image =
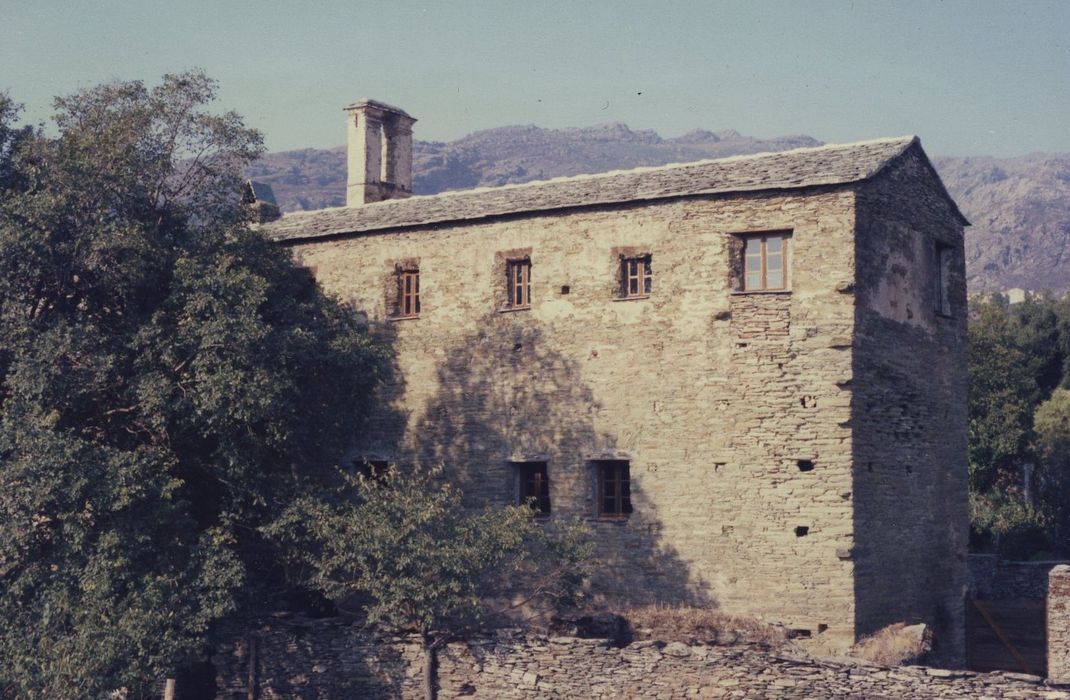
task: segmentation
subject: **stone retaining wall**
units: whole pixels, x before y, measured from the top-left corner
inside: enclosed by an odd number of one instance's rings
[[[721,647],[650,641],[634,643],[622,649],[608,646],[603,640],[501,635],[494,638],[450,645],[440,653],[438,672],[441,698],[467,697],[507,700],[513,698],[725,698],[761,697],[792,698],[864,697],[869,698],[1023,698],[1070,699],[1070,691],[1053,688],[1036,677],[1004,673],[981,674],[919,667],[887,668],[845,661],[833,661],[740,647]],[[261,700],[349,698],[420,698],[421,651],[413,639],[374,637],[359,627],[336,620],[284,620],[264,624],[253,633],[219,649],[214,658],[220,689],[216,700],[245,700],[248,688],[250,652],[255,649],[256,694]]]
[[[1049,574],[1054,567],[1068,562],[1056,561],[1016,561],[1000,560],[997,555],[973,554],[968,556],[969,582],[969,591],[974,597],[993,600],[1027,598],[1043,599],[1047,595]]]

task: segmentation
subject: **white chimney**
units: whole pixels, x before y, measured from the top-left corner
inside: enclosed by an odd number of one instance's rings
[[[416,120],[400,109],[374,100],[364,99],[347,106],[348,165],[347,206],[352,207],[393,198],[403,198],[412,195],[412,126]]]

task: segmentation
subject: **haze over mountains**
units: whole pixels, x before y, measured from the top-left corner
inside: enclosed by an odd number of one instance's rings
[[[713,132],[697,130],[676,138],[663,138],[653,131],[633,131],[623,124],[615,123],[585,128],[545,129],[534,126],[510,126],[480,131],[448,143],[415,141],[414,147],[414,192],[420,194],[523,182],[539,179],[820,145],[819,140],[803,135],[760,140],[732,130]],[[986,157],[942,157],[929,153],[949,190],[973,226],[967,230],[966,255],[970,292],[1013,288],[1067,290],[1070,286],[1070,154],[1040,153],[1005,159]],[[272,185],[282,211],[342,206],[345,198],[345,147],[321,150],[307,149],[268,154],[250,169],[249,177]]]

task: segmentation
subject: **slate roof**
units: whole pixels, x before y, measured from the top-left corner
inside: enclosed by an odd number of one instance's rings
[[[841,185],[868,180],[919,141],[914,135],[851,143],[724,158],[494,187],[457,191],[378,202],[357,207],[344,207],[287,213],[277,220],[263,225],[259,229],[275,241],[289,241],[455,221],[477,220],[501,215],[552,210],[580,206],[660,199],[674,196],[795,189],[803,187]]]

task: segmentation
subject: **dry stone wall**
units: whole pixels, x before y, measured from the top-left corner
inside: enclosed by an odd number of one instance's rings
[[[854,478],[853,505],[856,622],[859,634],[867,634],[898,621],[927,621],[935,627],[935,651],[946,664],[960,664],[965,660],[964,615],[967,534],[966,295],[962,224],[955,217],[934,174],[916,147],[863,186],[858,194],[858,234],[855,242],[858,265],[852,416]],[[937,248],[943,246],[952,251],[950,268],[938,273]],[[947,306],[936,304],[941,294],[948,298]]]
[[[1003,698],[1067,700],[1070,694],[1029,675],[998,673],[981,674],[922,667],[889,668],[752,649],[651,641],[614,649],[603,640],[514,636],[452,644],[439,655],[439,696],[494,699],[574,698],[856,698],[879,699],[969,698],[975,700]],[[245,640],[222,647],[213,659],[218,675],[218,700],[245,700],[249,687],[249,639],[256,639],[255,695],[263,700],[324,700],[347,697],[374,698],[421,698],[421,651],[413,640],[372,638],[359,628],[332,621],[304,621],[267,624]]]
[[[1049,575],[1047,606],[1047,637],[1048,659],[1048,677],[1053,682],[1070,684],[1070,565],[1054,566]]]
[[[384,326],[397,351],[397,381],[383,396],[389,407],[374,426],[377,442],[355,446],[354,452],[405,462],[442,463],[474,503],[507,503],[516,497],[516,460],[547,461],[553,518],[585,517],[594,531],[599,559],[593,590],[604,598],[637,602],[690,602],[773,619],[841,649],[854,641],[853,563],[842,555],[852,547],[850,391],[854,298],[845,292],[854,276],[854,195],[848,190],[814,191],[799,195],[702,197],[594,208],[393,231],[294,245],[294,255],[329,289]],[[739,233],[791,230],[792,292],[763,294],[734,293]],[[634,512],[627,519],[596,518],[596,459],[629,460]],[[505,310],[503,252],[519,250],[531,255],[532,305],[528,310]],[[652,256],[653,288],[648,298],[617,300],[620,250]],[[398,261],[420,270],[420,318],[392,321]]]
[[[296,258],[311,269],[327,290],[352,303],[396,348],[396,374],[370,431],[374,441],[354,446],[353,455],[409,463],[441,463],[474,504],[515,502],[521,462],[547,462],[552,518],[584,518],[595,533],[598,559],[592,589],[599,603],[686,602],[779,622],[806,635],[815,649],[845,649],[861,635],[896,621],[933,623],[947,660],[961,662],[965,560],[965,291],[961,226],[916,147],[858,190],[849,187],[801,189],[795,192],[697,196],[503,216],[457,223],[398,228],[291,244]],[[741,233],[789,232],[790,292],[739,293]],[[633,511],[627,518],[598,517],[598,460],[628,461]],[[958,252],[947,280],[954,312],[947,319],[934,313],[931,253],[937,239]],[[619,299],[621,256],[650,256],[653,278],[651,293],[640,298]],[[531,261],[531,308],[505,308],[506,261],[517,254]],[[420,317],[397,319],[398,269],[420,270]]]
[[[998,600],[1003,599],[1044,599],[1047,595],[1050,571],[1056,566],[1068,563],[1064,561],[1017,561],[1001,560],[997,555],[979,554],[972,554],[968,556],[970,594],[977,598]]]

